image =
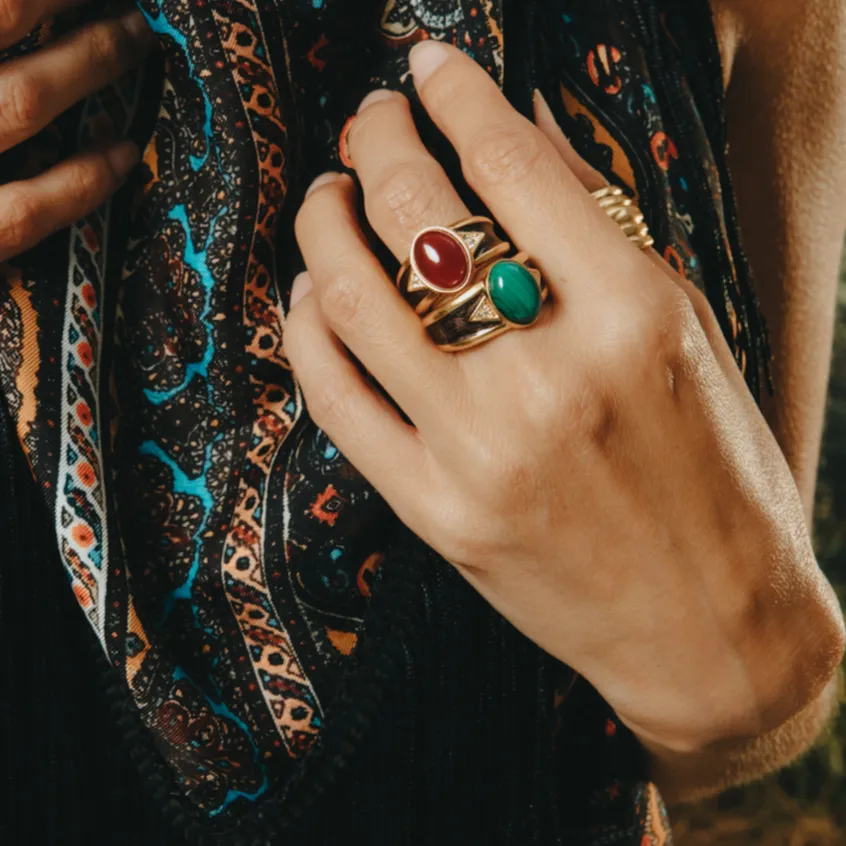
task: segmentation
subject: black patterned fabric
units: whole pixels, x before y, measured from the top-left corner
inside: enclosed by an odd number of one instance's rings
[[[32,734],[9,732],[11,794],[35,791],[43,775],[26,755],[48,727],[22,704],[53,689],[60,718],[75,708],[72,733],[86,778],[128,768],[102,759],[104,721],[119,727],[117,744],[139,764],[149,799],[114,818],[102,810],[102,785],[60,783],[54,810],[84,821],[76,843],[175,842],[184,837],[232,843],[441,843],[669,843],[667,817],[637,745],[589,685],[542,653],[476,597],[450,567],[404,531],[376,493],[310,420],[283,351],[283,329],[291,282],[300,265],[291,225],[306,186],[320,171],[345,168],[344,135],[363,95],[379,85],[414,93],[406,62],[410,46],[424,38],[446,39],[468,51],[504,88],[516,107],[529,114],[533,88],[540,89],[578,151],[609,178],[638,196],[664,258],[707,293],[753,393],[766,377],[766,340],[740,247],[725,164],[719,62],[708,4],[609,0],[145,0],[141,4],[163,47],[142,72],[90,99],[25,146],[0,159],[6,179],[105,135],[130,131],[145,148],[139,177],[106,206],[5,268],[0,293],[0,383],[8,424],[1,456],[8,466],[9,561],[4,560],[3,621],[16,718]],[[32,616],[75,615],[67,658],[44,657],[45,639],[21,616],[20,595]],[[421,132],[460,184],[458,162],[417,107]],[[66,662],[80,661],[83,695],[68,685]],[[51,746],[44,767],[68,767],[60,750]],[[22,799],[6,812],[8,826],[24,818]],[[53,37],[50,24],[15,52]],[[102,675],[110,689],[101,703],[92,687]]]

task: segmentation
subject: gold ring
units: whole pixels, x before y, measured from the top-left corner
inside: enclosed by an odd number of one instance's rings
[[[655,243],[650,233],[643,214],[630,198],[617,186],[609,185],[591,194],[608,216],[618,224],[627,238],[642,250],[650,249]]]

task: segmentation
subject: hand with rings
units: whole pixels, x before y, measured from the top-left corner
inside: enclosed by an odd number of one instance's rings
[[[350,177],[328,174],[316,180],[298,216],[297,235],[308,273],[297,279],[285,333],[286,349],[314,420],[384,497],[402,521],[458,569],[486,599],[528,637],[588,678],[651,750],[698,750],[722,738],[755,735],[779,726],[821,691],[838,660],[844,625],[830,587],[816,565],[798,493],[782,453],[749,392],[705,296],[657,256],[636,206],[578,157],[540,101],[536,125],[516,113],[484,71],[455,48],[429,41],[413,49],[410,64],[423,105],[459,154],[467,182],[498,222],[474,217],[419,138],[405,97],[385,90],[366,99],[349,136],[349,151],[363,191],[368,224],[404,266],[391,280],[369,247],[357,217],[357,188]],[[402,415],[363,376],[357,362],[383,387]]]

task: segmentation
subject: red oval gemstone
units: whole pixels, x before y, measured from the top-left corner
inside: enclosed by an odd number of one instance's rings
[[[441,230],[430,230],[423,233],[417,238],[414,248],[414,258],[417,270],[430,284],[437,288],[451,291],[461,287],[466,280],[470,269],[466,252],[462,244],[455,236]]]

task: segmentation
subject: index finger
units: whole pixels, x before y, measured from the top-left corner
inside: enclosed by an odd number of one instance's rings
[[[0,0],[0,49],[8,47],[16,43],[22,39],[41,22],[53,15],[75,6],[81,5],[87,0]]]

